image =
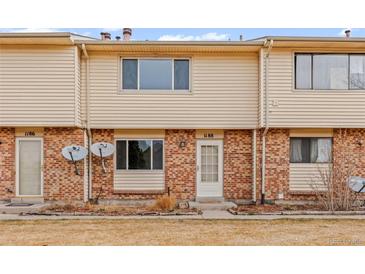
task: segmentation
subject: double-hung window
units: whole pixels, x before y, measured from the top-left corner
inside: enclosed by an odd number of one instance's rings
[[[365,89],[365,54],[341,54],[343,53],[335,54],[299,53],[295,55],[295,89],[314,90],[348,90]]]
[[[290,140],[290,163],[332,163],[332,138],[326,138],[292,137]]]
[[[163,170],[163,140],[155,139],[138,139],[134,140],[131,139],[127,140],[116,140],[116,170]]]
[[[190,91],[190,63],[189,59],[122,59],[122,90],[138,90],[149,91],[153,90],[178,91]]]

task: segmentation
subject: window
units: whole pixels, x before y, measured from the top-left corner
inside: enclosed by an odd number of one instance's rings
[[[330,163],[332,160],[332,138],[310,138],[306,137],[300,138],[294,137],[296,138],[290,138],[290,163]]]
[[[365,89],[365,55],[350,55],[350,88],[353,89]]]
[[[357,54],[295,54],[295,89],[328,90],[342,90],[365,89],[365,55]]]
[[[348,89],[348,55],[333,55],[328,54],[324,55],[313,55],[313,89]]]
[[[189,61],[187,60],[175,60],[174,63],[174,85],[175,89],[180,90],[189,90]]]
[[[170,60],[147,60],[141,59],[143,60],[139,60],[140,72],[140,89],[165,90],[172,90],[172,69],[171,71],[172,61]]]
[[[123,88],[126,89],[137,89],[137,83],[138,65],[137,60],[131,59],[123,59],[123,78],[122,76]]]
[[[307,54],[297,54],[296,57],[296,88],[299,89],[311,89],[312,77],[311,68],[312,64],[312,60],[311,55]]]
[[[163,140],[116,140],[116,170],[163,170]]]
[[[122,86],[123,90],[146,90],[144,91],[153,90],[189,90],[190,83],[189,60],[185,59],[122,59]]]

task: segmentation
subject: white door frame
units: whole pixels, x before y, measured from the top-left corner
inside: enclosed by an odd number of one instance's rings
[[[223,149],[223,140],[219,140],[216,139],[212,140],[197,140],[197,144],[196,161],[197,165],[196,170],[196,196],[199,198],[205,197],[209,198],[220,198],[224,197],[224,187],[223,164],[224,166],[223,157],[224,152]],[[201,145],[218,145],[218,180],[220,184],[216,187],[218,187],[217,192],[215,195],[205,195],[202,193],[200,178],[201,180],[201,162],[200,164],[201,158]]]
[[[16,196],[19,197],[43,197],[43,150],[43,138],[39,137],[16,137]],[[20,159],[19,154],[20,150],[19,149],[19,142],[22,141],[26,141],[28,140],[33,140],[40,141],[41,143],[41,152],[40,150],[41,156],[41,194],[39,195],[19,195],[19,163]]]

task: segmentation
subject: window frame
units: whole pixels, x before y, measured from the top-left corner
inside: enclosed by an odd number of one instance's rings
[[[119,81],[120,85],[119,90],[123,93],[137,94],[140,93],[146,94],[161,93],[177,94],[182,93],[190,93],[192,89],[192,57],[147,57],[125,56],[120,56],[119,63],[119,69],[120,67],[119,76]],[[172,89],[140,89],[140,60],[171,60],[172,62],[171,68],[172,74]],[[185,60],[189,62],[189,74],[188,72],[189,78],[189,89],[175,89],[174,80],[174,68],[175,60]],[[137,60],[137,89],[123,89],[123,59],[132,60]]]
[[[165,168],[165,148],[164,139],[160,138],[116,138],[114,141],[115,150],[114,157],[114,170],[117,172],[164,172]],[[151,168],[149,169],[129,169],[129,162],[128,164],[129,158],[129,146],[128,141],[151,141]],[[163,158],[162,165],[162,169],[153,169],[153,141],[162,141],[163,148],[162,151]],[[117,141],[126,141],[126,169],[118,169],[117,166]]]
[[[333,162],[333,137],[311,137],[305,136],[301,137],[297,136],[292,136],[294,137],[289,137],[289,163],[292,164],[332,164]],[[292,162],[291,159],[291,139],[310,139],[308,140],[315,139],[330,139],[331,141],[331,155],[330,157],[331,161],[329,162]],[[309,151],[311,151],[311,145],[310,147],[311,142],[309,142]],[[309,153],[309,159],[311,159],[311,155]]]
[[[351,88],[350,76],[351,69],[350,56],[355,55],[360,55],[365,57],[365,53],[361,52],[356,53],[352,52],[309,52],[305,51],[301,52],[296,50],[293,54],[293,90],[299,92],[307,91],[308,92],[347,92],[345,93],[352,92],[365,92],[365,89],[353,88]],[[316,55],[347,55],[348,71],[347,75],[348,77],[347,89],[314,89],[313,84],[313,56]],[[296,70],[296,56],[299,55],[310,55],[311,57],[311,88],[297,88],[296,79],[297,75]]]

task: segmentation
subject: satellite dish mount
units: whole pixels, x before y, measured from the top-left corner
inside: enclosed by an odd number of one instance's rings
[[[91,146],[91,150],[93,154],[101,158],[101,164],[103,172],[104,173],[106,173],[105,158],[113,154],[114,150],[114,146],[112,144],[104,142],[98,142],[100,143],[96,143]]]
[[[365,192],[365,178],[364,178],[357,176],[351,176],[348,182],[349,186],[354,192],[361,193]]]
[[[69,146],[67,146],[62,149],[62,154],[67,160],[71,160],[75,167],[75,173],[76,175],[80,175],[80,173],[77,165],[77,161],[79,161],[85,158],[88,153],[87,149],[81,146],[73,145]]]
[[[73,163],[75,167],[75,173],[78,175],[80,175],[77,165],[77,162],[74,160],[73,155],[71,151],[69,151],[69,153],[71,160]]]

